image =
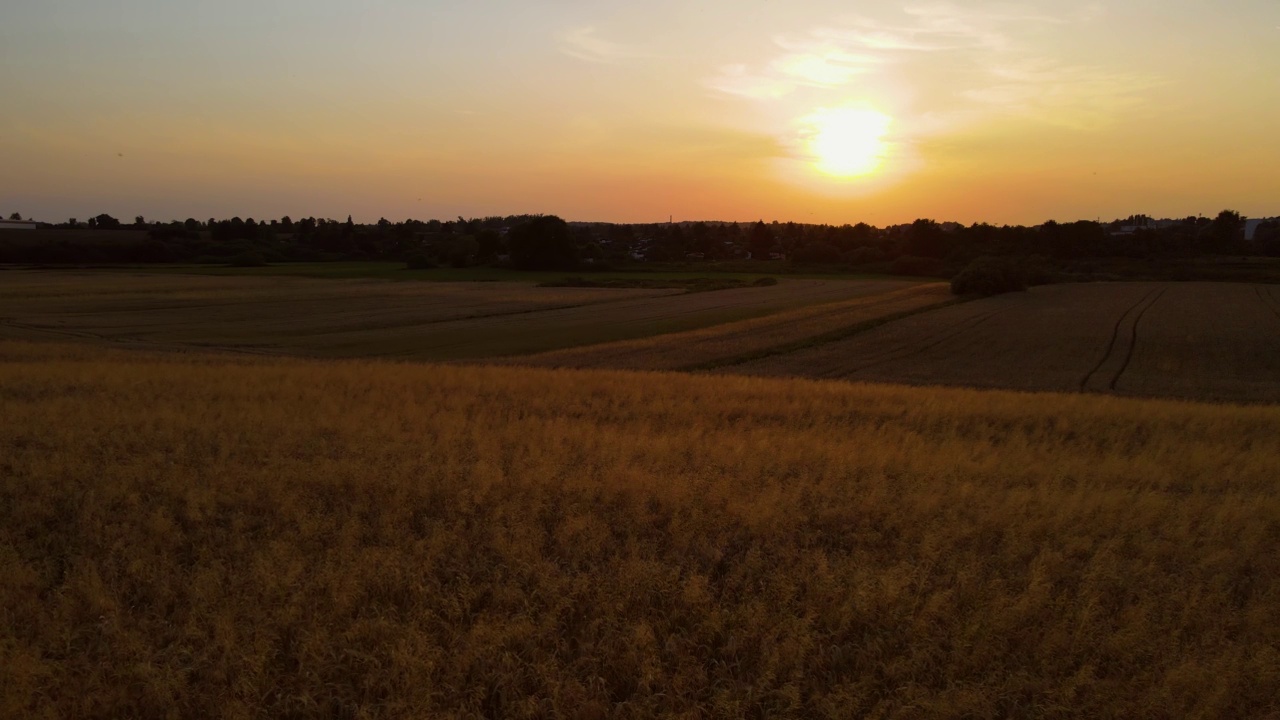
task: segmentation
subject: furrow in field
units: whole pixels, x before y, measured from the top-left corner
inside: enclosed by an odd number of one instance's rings
[[[0,296],[10,322],[5,335],[63,337],[136,346],[218,349],[332,357],[380,356],[438,360],[471,359],[535,352],[692,329],[814,305],[848,300],[906,287],[909,283],[824,280],[785,280],[777,285],[688,294],[672,289],[544,288],[520,282],[449,283],[194,276],[182,277],[113,272],[7,271]]]
[[[891,350],[879,357],[853,368],[841,369],[836,373],[823,376],[827,377],[848,376],[886,363],[900,361],[928,351],[942,344],[967,333],[981,325],[1004,310],[996,309],[967,320],[958,327],[950,329],[924,341],[923,344],[896,348]]]
[[[1156,291],[1153,290],[1125,310],[1115,321],[1110,340],[1105,351],[1098,361],[1080,381],[1080,391],[1085,392],[1092,378],[1100,372],[1103,367],[1113,355],[1121,334],[1122,327],[1126,319]]]
[[[1150,302],[1145,305],[1134,317],[1131,324],[1128,344],[1119,367],[1108,384],[1108,389],[1114,391],[1119,380],[1130,365],[1138,339],[1138,329],[1144,316],[1160,299],[1167,290],[1161,289]]]
[[[1254,286],[1258,299],[1280,320],[1280,303],[1274,295],[1274,286],[1258,286]]]
[[[1158,287],[1153,289],[1124,311],[1116,321],[1112,333],[1112,340],[1094,368],[1082,378],[1079,389],[1082,392],[1106,392],[1114,389],[1117,380],[1127,366],[1131,357],[1136,336],[1136,326],[1142,315],[1157,301],[1164,290]]]
[[[1115,319],[1156,291],[1151,284],[1116,283],[1103,285],[1070,285],[1039,287],[1027,292],[999,296],[927,312],[887,324],[848,339],[731,368],[733,372],[777,376],[789,375],[914,384],[940,384],[1019,389],[1074,390],[1106,348],[1115,330]]]
[[[1171,283],[1162,299],[1142,320],[1141,342],[1134,343],[1131,361],[1113,388],[1120,393],[1250,402],[1280,402],[1280,317],[1268,301],[1268,288],[1230,283]]]
[[[949,301],[950,295],[947,284],[934,283],[907,287],[875,285],[867,289],[872,292],[880,290],[878,294],[771,314],[767,316],[688,331],[556,351],[506,359],[505,363],[551,367],[602,368],[661,370],[689,369],[732,364],[754,354],[767,354],[772,350],[844,330],[875,319],[934,306]]]
[[[662,335],[763,316],[813,304],[876,294],[904,286],[898,282],[786,280],[776,286],[736,289],[612,303],[606,308],[585,307],[535,313],[517,318],[500,318],[441,324],[417,333],[405,332],[395,339],[397,346],[386,353],[398,357],[430,357],[438,359],[491,359]],[[341,351],[348,342],[357,342],[356,336],[338,336],[326,338]],[[524,364],[524,358],[511,358],[509,362]]]

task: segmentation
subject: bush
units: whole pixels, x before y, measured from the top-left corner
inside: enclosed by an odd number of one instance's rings
[[[1049,259],[1040,255],[1031,255],[1020,262],[1022,277],[1027,287],[1051,284],[1060,281],[1060,274]]]
[[[437,266],[433,259],[425,253],[418,252],[408,255],[406,258],[407,269],[417,270],[432,269],[436,268]]]
[[[951,287],[954,294],[988,296],[1026,290],[1027,286],[1025,273],[1015,260],[1005,257],[988,257],[976,258],[952,279]]]
[[[267,262],[259,252],[250,250],[240,253],[232,257],[229,261],[230,267],[259,267],[266,266]]]
[[[939,259],[907,255],[903,255],[894,260],[889,271],[895,275],[937,277],[945,277],[945,271],[943,263]]]
[[[823,242],[818,242],[798,248],[792,255],[791,259],[796,262],[810,264],[835,264],[841,261],[840,250],[834,246]]]
[[[885,253],[879,248],[868,246],[862,246],[853,249],[844,255],[845,261],[851,265],[862,265],[881,262],[885,260]]]

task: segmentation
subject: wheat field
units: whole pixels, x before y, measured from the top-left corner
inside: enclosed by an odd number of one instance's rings
[[[2,717],[505,717],[1224,718],[1280,712],[1280,497],[1280,408],[753,378],[161,354],[0,342],[0,709]]]
[[[728,372],[775,377],[803,377],[911,384],[932,384],[1024,390],[1081,391],[1233,402],[1280,402],[1280,299],[1271,286],[1236,283],[1184,282],[1116,282],[1044,286],[924,312],[839,340],[757,358],[723,369]]]
[[[835,302],[818,304],[741,321],[719,324],[710,327],[637,339],[577,347],[509,358],[504,363],[526,366],[650,370],[686,370],[732,364],[755,353],[773,353],[792,344],[812,342],[826,335],[843,332],[861,325],[921,311],[950,302],[952,297],[947,283],[925,283]]]
[[[872,296],[916,285],[912,281],[786,279],[772,286],[736,288],[687,294],[671,289],[537,287],[530,282],[408,282],[271,277],[164,275],[133,272],[0,269],[0,339],[70,341],[165,350],[223,351],[335,358],[368,357],[425,360],[464,360],[522,354],[678,332],[820,304]]]

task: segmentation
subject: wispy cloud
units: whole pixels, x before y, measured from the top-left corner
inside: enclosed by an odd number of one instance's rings
[[[580,26],[562,31],[557,38],[560,51],[569,56],[583,61],[595,63],[611,63],[641,57],[645,54],[641,49],[602,38],[594,26]]]
[[[1051,123],[1072,127],[1085,128],[1104,123],[1118,111],[1141,104],[1145,92],[1162,84],[1159,78],[1092,67],[1065,65],[1041,58],[1025,58],[988,66],[989,84],[962,91],[961,96],[981,106],[1002,111],[1030,115]]]
[[[756,99],[768,99],[782,97],[801,87],[836,87],[844,85],[869,72],[882,62],[881,58],[869,53],[853,52],[827,39],[816,37],[796,39],[781,37],[774,42],[784,52],[769,63],[763,71],[755,71],[745,64],[734,64],[723,66],[719,74],[707,81],[709,86],[721,92]]]
[[[965,112],[952,106],[953,113],[970,115],[1003,112],[1039,115],[1050,121],[1064,121],[1070,110],[1074,120],[1067,124],[1091,124],[1130,103],[1142,92],[1158,84],[1157,79],[1057,61],[1024,41],[1057,27],[1097,20],[1105,11],[1095,2],[1062,16],[1048,15],[1016,5],[960,6],[947,1],[907,6],[893,23],[861,16],[847,17],[800,35],[774,37],[775,56],[760,66],[728,64],[705,83],[718,92],[761,101],[775,100],[806,88],[831,89],[834,96],[870,79],[911,81],[913,68],[917,79],[927,80],[941,68],[953,84],[932,94],[946,96],[946,103],[935,97],[934,104],[967,105]]]

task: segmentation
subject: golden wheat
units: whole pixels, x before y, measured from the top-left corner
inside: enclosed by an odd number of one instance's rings
[[[1252,717],[1280,710],[1280,497],[1280,408],[1203,405],[1079,395],[1041,395],[685,375],[158,355],[11,343],[0,349],[0,717],[25,717]]]

